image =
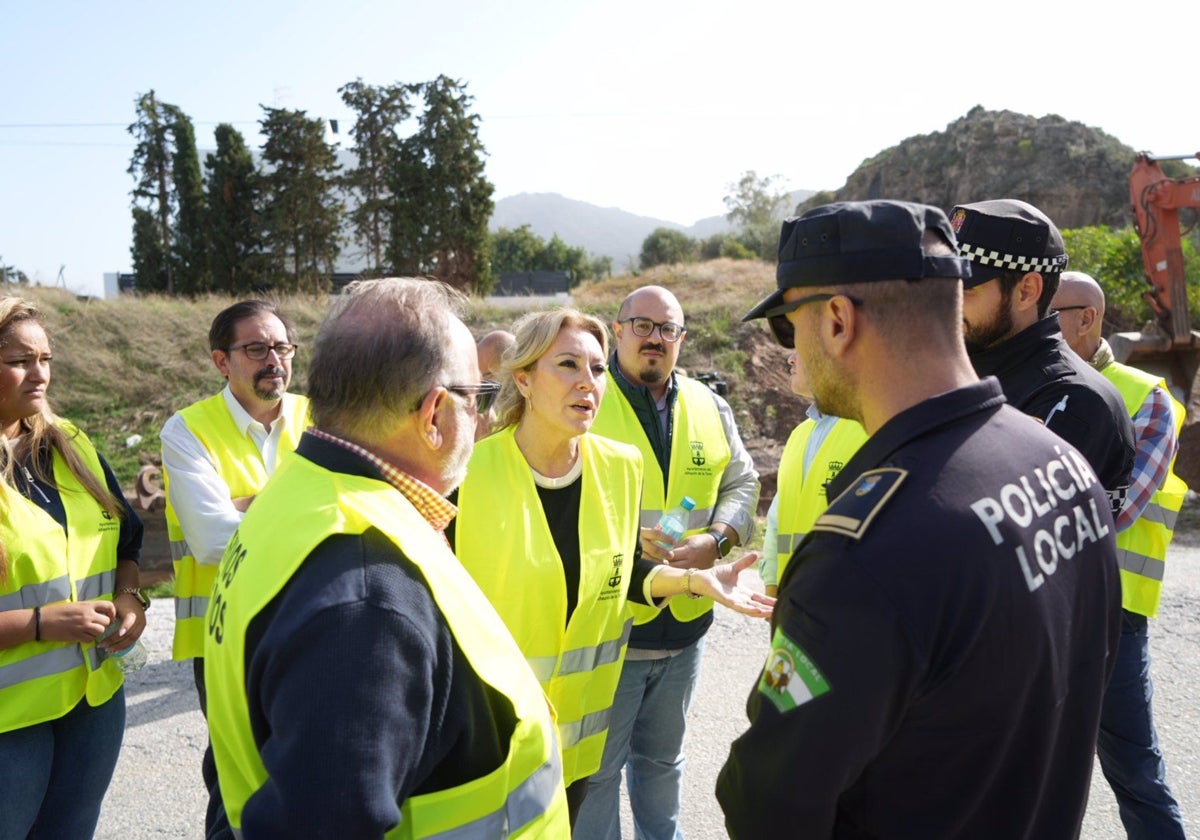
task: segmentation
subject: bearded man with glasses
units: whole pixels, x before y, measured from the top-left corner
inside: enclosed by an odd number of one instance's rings
[[[294,327],[272,304],[259,300],[245,300],[227,307],[213,319],[208,336],[213,364],[226,380],[226,386],[217,394],[187,406],[168,419],[160,433],[168,531],[175,571],[176,618],[173,653],[174,660],[192,659],[201,710],[207,714],[203,651],[205,616],[217,568],[229,540],[246,511],[283,456],[293,452],[308,422],[308,399],[287,393],[297,346]],[[211,798],[205,823],[211,828],[225,823],[215,795],[217,780],[211,745],[206,748],[201,772]]]
[[[637,289],[625,299],[612,326],[617,343],[608,368],[609,381],[592,432],[639,447],[644,461],[640,542],[643,557],[680,568],[710,569],[752,533],[760,486],[752,459],[743,445],[729,404],[703,384],[675,370],[687,331],[680,303],[672,292],[657,285]],[[711,599],[675,599],[662,611],[634,605],[635,622],[614,702],[600,770],[593,775],[572,835],[579,840],[620,838],[619,788],[622,768],[628,767],[627,783],[637,836],[651,840],[670,840],[682,836],[678,827],[686,715],[699,674],[704,638],[713,620]],[[685,495],[696,501],[684,537],[668,551],[659,545],[664,536],[652,530],[664,510],[678,506]]]

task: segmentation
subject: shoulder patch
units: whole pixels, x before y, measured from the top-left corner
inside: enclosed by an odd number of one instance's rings
[[[783,633],[782,628],[777,628],[773,637],[771,650],[757,688],[760,693],[774,704],[781,713],[787,712],[831,691],[831,687],[824,676],[804,651]]]
[[[893,467],[871,470],[862,474],[855,483],[834,500],[813,525],[812,530],[835,533],[857,539],[861,538],[880,509],[888,502],[907,475],[907,470]]]

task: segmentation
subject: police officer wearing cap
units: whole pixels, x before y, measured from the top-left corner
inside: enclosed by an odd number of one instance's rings
[[[781,581],[769,658],[747,701],[750,727],[732,746],[716,788],[731,838],[770,837],[784,824],[804,837],[1057,838],[1078,836],[1088,795],[1102,697],[1120,624],[1120,593],[1112,518],[1106,496],[1087,460],[1063,440],[1008,405],[996,379],[978,379],[963,347],[960,279],[971,277],[944,212],[931,206],[888,201],[829,204],[783,223],[776,290],[745,317],[766,317],[780,342],[797,349],[821,412],[857,419],[871,436],[829,485],[830,505],[798,548]]]
[[[956,206],[950,220],[958,240],[960,253],[971,261],[972,277],[964,281],[963,321],[967,349],[973,366],[980,376],[996,375],[1010,404],[1039,420],[1085,455],[1109,495],[1114,515],[1123,507],[1135,458],[1134,429],[1118,389],[1070,350],[1063,338],[1056,312],[1049,307],[1068,261],[1060,233],[1052,221],[1033,205],[1012,198]]]

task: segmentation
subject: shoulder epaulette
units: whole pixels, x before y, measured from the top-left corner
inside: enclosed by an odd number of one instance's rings
[[[812,530],[835,533],[857,539],[861,538],[877,514],[892,497],[907,475],[907,470],[899,468],[880,468],[863,473],[853,484],[835,499],[813,525]]]

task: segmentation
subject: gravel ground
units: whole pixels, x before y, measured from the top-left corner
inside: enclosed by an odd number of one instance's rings
[[[144,638],[151,652],[151,663],[127,681],[128,725],[124,747],[103,809],[96,837],[106,840],[202,837],[205,797],[199,769],[206,738],[204,722],[198,710],[190,663],[170,662],[170,642],[173,624],[169,602],[157,602],[149,617],[149,628]],[[1180,535],[1169,557],[1169,576],[1160,616],[1151,626],[1152,669],[1156,689],[1155,712],[1172,786],[1180,803],[1189,833],[1200,837],[1200,539]],[[731,743],[746,727],[744,702],[763,662],[768,645],[766,624],[720,610],[710,635],[700,687],[691,712],[682,827],[689,840],[717,840],[725,837],[722,814],[713,794],[716,778]],[[1097,769],[1082,836],[1090,840],[1120,840],[1124,837],[1112,795]],[[628,808],[623,800],[622,809],[626,837],[633,836]]]

